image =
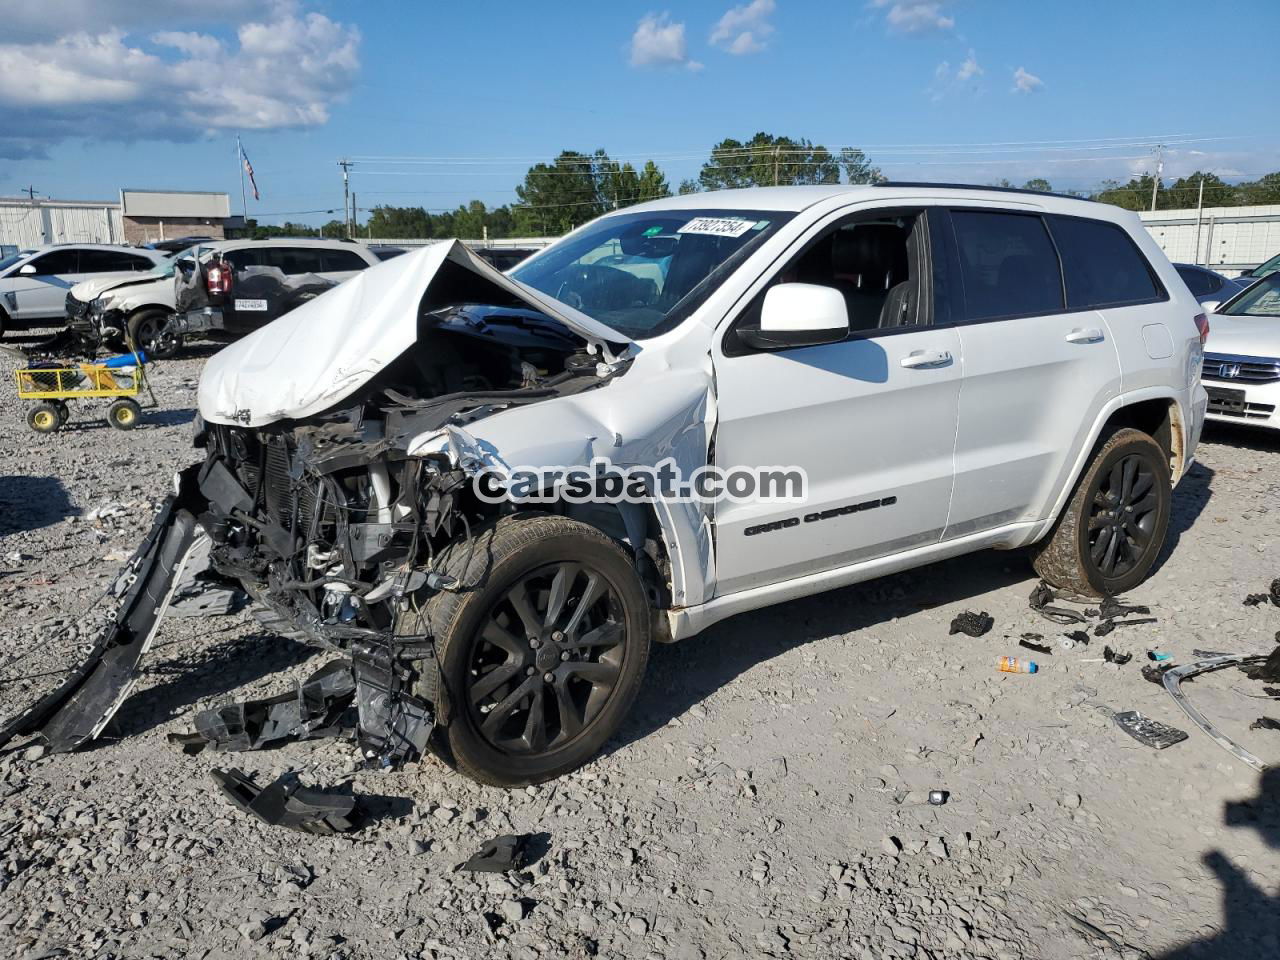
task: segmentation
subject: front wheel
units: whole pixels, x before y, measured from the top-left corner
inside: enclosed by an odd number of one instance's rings
[[[451,715],[442,735],[448,759],[471,778],[494,786],[517,787],[549,780],[589,762],[619,727],[635,699],[646,668],[651,636],[650,607],[632,561],[618,544],[593,527],[556,515],[505,517],[474,535],[474,548],[464,540],[446,547],[435,568],[459,579],[459,589],[435,594],[422,611],[433,637]]]
[[[1172,491],[1167,454],[1149,435],[1133,428],[1121,428],[1099,443],[1068,504],[1049,535],[1036,546],[1032,561],[1037,572],[1051,585],[1091,597],[1112,596],[1126,592],[1144,580],[1151,571],[1164,544],[1170,514]]]
[[[174,331],[169,321],[171,316],[163,310],[143,310],[130,319],[127,326],[128,335],[135,348],[145,353],[149,358],[160,360],[172,358],[178,351],[181,345],[181,339]]]

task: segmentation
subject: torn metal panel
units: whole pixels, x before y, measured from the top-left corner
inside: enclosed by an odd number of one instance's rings
[[[1221,732],[1188,700],[1180,685],[1182,680],[1226,667],[1237,666],[1265,661],[1265,656],[1225,655],[1166,670],[1161,679],[1167,691],[1198,727],[1226,750],[1251,767],[1261,772],[1268,770],[1268,765]]]
[[[208,361],[201,378],[198,396],[201,415],[210,422],[262,426],[285,418],[298,419],[315,414],[346,398],[407,351],[417,341],[422,310],[459,303],[510,303],[528,306],[561,323],[599,348],[630,343],[630,339],[567,305],[504,276],[468,250],[459,240],[435,244],[372,267],[221,351]],[[359,318],[359,336],[353,336],[353,318]]]
[[[0,731],[0,746],[17,735],[39,733],[52,753],[73,750],[99,735],[131,691],[137,675],[140,660],[148,650],[161,623],[195,534],[196,524],[193,514],[179,505],[176,495],[167,499],[149,533],[112,588],[115,595],[123,597],[113,622],[107,627],[84,663],[61,685]]]

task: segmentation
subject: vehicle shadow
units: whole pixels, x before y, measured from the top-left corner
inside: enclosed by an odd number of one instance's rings
[[[1280,955],[1280,896],[1271,896],[1221,851],[1215,850],[1204,855],[1202,862],[1215,874],[1222,888],[1222,927],[1215,936],[1182,944],[1152,960],[1194,960],[1257,957],[1274,957]],[[1280,768],[1271,768],[1260,777],[1258,796],[1247,801],[1227,803],[1224,809],[1224,824],[1229,827],[1249,827],[1258,831],[1265,844],[1273,850],[1280,850]]]
[[[61,481],[54,477],[24,476],[0,476],[0,536],[31,531],[51,525],[80,512],[71,502]]]
[[[290,669],[306,661],[319,651],[302,643],[278,636],[254,633],[246,636],[231,637],[193,650],[179,657],[152,664],[143,671],[148,675],[166,677],[163,681],[131,695],[119,709],[108,732],[98,743],[135,736],[191,711],[191,704],[228,693],[265,676]]]
[[[1194,524],[1212,498],[1212,483],[1216,471],[1197,461],[1180,481],[1173,494],[1169,523],[1164,545],[1150,575],[1157,574],[1174,552],[1183,536]]]
[[[144,410],[140,425],[149,428],[157,428],[189,424],[193,419],[196,412],[194,408],[182,408],[178,409],[150,409]]]
[[[864,628],[1015,585],[1034,583],[1034,577],[1021,554],[997,551],[984,551],[733,617],[710,628],[701,635],[673,644],[654,645],[647,676],[628,720],[605,748],[608,753],[648,736],[749,669],[811,641]]]

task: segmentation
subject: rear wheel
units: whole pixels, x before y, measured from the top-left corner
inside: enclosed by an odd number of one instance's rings
[[[60,429],[64,422],[57,407],[51,402],[39,402],[28,409],[26,418],[29,427],[33,430],[40,433],[51,433]]]
[[[135,348],[146,353],[149,358],[158,359],[168,359],[174,357],[181,345],[181,339],[172,329],[169,323],[170,315],[162,310],[143,310],[129,319],[127,326],[128,335]]]
[[[118,430],[131,430],[136,427],[141,417],[141,408],[137,402],[128,398],[122,398],[113,402],[108,409],[106,420],[110,426]]]
[[[69,422],[70,414],[70,410],[68,404],[61,400],[54,400],[49,402],[54,406],[58,414],[60,422],[59,426],[64,426]]]
[[[1121,428],[1099,443],[1068,504],[1048,537],[1038,545],[1032,561],[1037,572],[1050,584],[1090,596],[1120,595],[1144,580],[1151,571],[1164,544],[1170,512],[1172,492],[1167,454],[1149,435],[1133,428]]]
[[[512,788],[559,777],[589,761],[616,731],[633,703],[645,671],[650,646],[650,611],[641,582],[627,553],[594,527],[558,516],[507,517],[475,535],[473,550],[465,540],[446,549],[436,567],[457,578],[462,587],[434,595],[421,612],[433,636],[451,714],[442,735],[448,756],[461,772],[483,783]]]

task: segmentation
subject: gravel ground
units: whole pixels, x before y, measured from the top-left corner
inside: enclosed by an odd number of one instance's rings
[[[1137,656],[1124,667],[1100,661],[1103,641],[1043,658],[1039,675],[1001,675],[995,663],[1028,630],[1054,641],[1063,631],[1027,609],[1032,573],[1022,554],[985,553],[737,618],[685,643],[655,650],[645,688],[630,720],[602,757],[572,777],[514,793],[476,786],[432,759],[397,773],[356,771],[352,746],[331,739],[249,754],[184,756],[165,742],[204,705],[285,691],[326,657],[263,632],[248,615],[167,620],[137,688],[104,738],[80,754],[48,756],[20,748],[0,758],[0,957],[153,957],[655,957],[1271,957],[1280,955],[1280,780],[1258,776],[1192,727],[1164,692],[1139,676],[1150,648],[1190,661],[1193,648],[1268,653],[1280,626],[1280,608],[1241,605],[1280,573],[1280,440],[1261,433],[1213,428],[1176,496],[1169,548],[1157,573],[1128,599],[1150,605],[1159,623],[1116,630],[1105,642]],[[5,716],[29,703],[78,660],[103,608],[86,613],[141,538],[176,466],[187,463],[199,355],[162,364],[153,376],[161,407],[131,434],[113,432],[79,406],[67,431],[47,438],[27,431],[11,387],[0,390],[0,686]],[[351,781],[378,819],[356,835],[321,839],[265,826],[231,809],[214,791],[207,770],[227,758],[263,782],[290,767],[319,785]],[[1280,762],[1280,732],[1247,730],[1249,720],[1280,709],[1234,671],[1197,680],[1191,692],[1222,727],[1265,758]],[[475,875],[451,870],[489,836],[533,832],[541,856],[525,874]],[[1190,739],[1157,753],[1112,727],[1110,710],[1135,709],[1190,731]],[[997,625],[983,638],[948,635],[948,622],[961,610],[990,611]],[[950,791],[945,806],[925,802],[932,788]]]

